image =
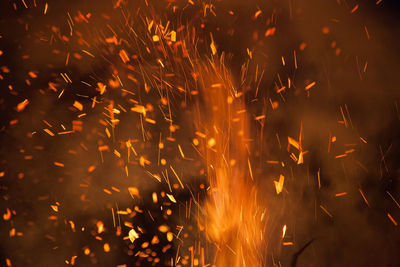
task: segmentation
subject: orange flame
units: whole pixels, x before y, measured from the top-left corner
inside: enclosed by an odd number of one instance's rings
[[[247,126],[243,92],[237,90],[233,84],[229,72],[224,66],[224,57],[222,56],[219,62],[210,61],[210,65],[200,67],[199,82],[202,88],[203,102],[199,107],[199,122],[204,124],[197,126],[204,129],[208,140],[204,145],[210,189],[204,208],[205,215],[202,221],[208,239],[215,244],[216,248],[214,263],[218,266],[261,266],[263,257],[262,248],[265,224],[265,212],[258,203],[256,186],[253,181],[247,135]]]

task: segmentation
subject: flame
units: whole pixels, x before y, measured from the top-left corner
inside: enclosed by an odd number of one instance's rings
[[[204,211],[205,215],[200,222],[204,226],[208,240],[215,244],[216,248],[214,256],[214,262],[218,267],[229,266],[262,266],[262,248],[265,224],[265,211],[258,203],[256,186],[253,182],[249,151],[246,115],[244,101],[244,92],[237,90],[233,84],[232,79],[228,71],[224,66],[224,57],[222,56],[219,61],[211,60],[209,65],[202,65],[198,71],[202,73],[199,76],[202,92],[203,103],[199,106],[200,127],[204,129],[208,140],[205,144],[205,155],[210,186],[208,197],[204,205]]]

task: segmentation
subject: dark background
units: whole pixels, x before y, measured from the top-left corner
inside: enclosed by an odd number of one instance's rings
[[[253,59],[249,69],[249,76],[254,75],[256,63],[265,70],[258,99],[254,99],[252,90],[246,96],[249,113],[257,116],[267,109],[267,118],[263,129],[257,124],[251,125],[255,139],[253,164],[262,198],[270,213],[270,225],[266,235],[271,241],[266,250],[265,264],[272,265],[272,259],[288,267],[294,253],[310,240],[315,239],[299,258],[297,266],[400,266],[400,230],[388,219],[388,213],[400,224],[400,209],[387,192],[400,202],[399,172],[400,146],[400,122],[398,77],[400,55],[398,51],[400,2],[384,0],[377,6],[374,1],[295,1],[220,1],[216,2],[216,17],[190,16],[190,11],[181,19],[198,27],[202,22],[206,27],[198,32],[206,45],[211,31],[219,52],[226,51],[233,77],[239,77],[242,64],[248,59],[246,48],[253,50]],[[47,15],[43,16],[44,1],[27,2],[28,10],[21,2],[5,1],[0,6],[0,75],[1,147],[0,151],[1,193],[1,215],[8,209],[15,211],[10,220],[0,220],[2,265],[9,259],[14,266],[62,266],[76,254],[76,266],[115,266],[119,264],[152,266],[135,254],[143,242],[150,240],[160,224],[168,224],[172,229],[181,224],[184,203],[192,197],[188,190],[176,193],[178,204],[172,206],[174,216],[165,219],[157,204],[151,203],[151,192],[167,191],[167,186],[144,181],[141,168],[137,165],[130,166],[131,177],[127,179],[111,152],[101,165],[97,151],[98,139],[103,139],[104,129],[97,123],[101,109],[93,110],[84,120],[84,130],[72,136],[67,135],[51,138],[40,130],[47,128],[43,120],[52,124],[63,123],[69,128],[78,114],[69,108],[76,99],[85,104],[91,101],[77,95],[97,95],[75,80],[106,80],[111,69],[102,60],[91,63],[73,61],[65,68],[65,51],[79,50],[72,42],[50,41],[51,26],[58,26],[62,33],[68,33],[67,12],[74,16],[79,11],[92,13],[94,22],[86,28],[86,34],[101,35],[103,25],[100,13],[115,14],[110,1],[50,1]],[[156,224],[147,215],[138,215],[132,221],[147,232],[131,247],[129,240],[121,240],[129,231],[124,227],[122,236],[116,236],[111,211],[118,205],[122,209],[137,206],[154,214]],[[288,135],[298,140],[301,123],[303,128],[305,163],[299,166],[290,161],[286,148]],[[206,181],[190,164],[176,159],[177,153],[172,151],[171,158],[182,170],[185,181],[194,191],[204,195],[197,185]],[[74,83],[66,86],[63,98],[59,101],[56,94],[49,93],[48,82],[57,79],[59,73],[68,71]],[[176,254],[177,244],[165,253],[161,249],[169,243],[165,238],[152,248],[162,260],[159,266],[163,266]],[[295,79],[295,87],[279,96],[276,92],[277,73],[282,80]],[[176,135],[188,148],[190,140],[185,120],[177,107],[177,120],[181,119],[183,130]],[[276,197],[272,181],[284,173],[286,191]],[[139,138],[135,122],[121,130],[120,137]],[[281,246],[279,238],[283,223],[288,226],[285,241],[293,242],[294,246]],[[125,191],[128,186],[140,187],[141,198],[133,200]],[[173,13],[162,13],[165,2],[155,1],[162,18],[174,19]],[[339,110],[348,107],[348,128],[337,122],[343,118]],[[102,190],[113,186],[123,189],[125,193],[108,195]],[[99,220],[103,221],[107,231],[97,236],[95,223]],[[279,109],[273,112],[263,99],[279,102]],[[266,160],[285,161],[285,168],[267,165]],[[338,137],[330,153],[326,152],[330,135]],[[26,98],[31,102],[21,113],[15,107]],[[355,152],[343,159],[334,158],[350,148],[355,148]],[[309,95],[303,88],[312,81],[318,82]],[[264,38],[264,32],[274,25],[277,33]],[[297,51],[298,69],[294,70],[293,49]],[[259,7],[263,12],[259,19],[251,18]],[[155,140],[141,151],[154,151]],[[56,202],[61,203],[58,214],[50,208]],[[14,229],[24,235],[10,237],[10,230]],[[103,243],[110,244],[111,252],[103,252]],[[97,166],[94,172],[88,174],[87,167],[93,164]],[[65,163],[65,169],[54,166],[53,161]],[[332,214],[332,219],[320,209],[320,204]],[[88,180],[91,185],[86,189],[78,185]],[[321,189],[316,182],[318,169],[321,177]],[[128,3],[127,9],[135,10],[137,3]],[[281,137],[282,147],[277,146],[276,133]],[[36,71],[38,78],[29,77],[29,71]],[[69,221],[75,222],[76,232],[72,232]],[[303,41],[307,44],[303,52],[298,48]],[[360,193],[360,188],[369,202],[369,208]],[[83,255],[86,247],[90,248],[91,255]],[[340,192],[348,192],[344,197],[334,197]],[[353,13],[349,13],[357,3],[360,7]],[[60,50],[60,56],[53,55],[54,48]],[[329,27],[329,34],[321,32],[324,27]],[[286,66],[282,67],[281,56],[286,59]],[[151,130],[160,133],[165,126]],[[366,37],[364,26],[368,29],[370,40]],[[54,221],[48,219],[53,215],[60,216]],[[367,72],[361,72],[367,60]],[[235,15],[228,15],[227,10],[233,10]],[[121,21],[113,21],[114,25],[122,25]],[[87,151],[80,146],[84,141]],[[17,118],[18,124],[9,124]],[[32,154],[34,159],[25,159]],[[103,240],[94,239],[100,235]]]

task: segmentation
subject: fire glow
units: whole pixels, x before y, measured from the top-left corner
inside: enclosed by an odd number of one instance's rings
[[[374,70],[373,60],[353,49],[351,30],[343,29],[342,24],[367,9],[363,4],[335,2],[331,11],[314,3],[267,3],[232,1],[159,0],[155,1],[102,0],[97,3],[86,1],[79,3],[22,0],[10,4],[7,12],[14,12],[21,35],[16,37],[5,26],[0,38],[18,46],[0,46],[0,81],[4,91],[0,103],[7,112],[7,123],[1,129],[5,141],[0,176],[5,203],[1,210],[7,246],[4,264],[8,266],[170,266],[211,267],[323,265],[344,266],[364,266],[368,259],[354,259],[344,249],[330,258],[331,245],[346,240],[345,236],[359,227],[363,231],[348,248],[361,247],[374,238],[378,247],[387,242],[377,237],[381,228],[390,228],[395,234],[400,216],[395,164],[390,164],[398,139],[377,140],[378,132],[358,114],[366,108],[347,92],[335,93],[335,86],[351,87],[355,80],[367,88],[361,95],[373,95],[368,74]],[[377,29],[351,21],[350,25],[356,25],[359,42],[372,42]],[[400,117],[397,100],[390,99],[394,116],[386,125],[397,125]],[[377,262],[387,265],[394,250],[390,242],[389,250]],[[354,77],[349,78],[349,58],[355,57]],[[318,24],[309,24],[310,14],[315,14]],[[18,256],[15,248],[20,248],[26,255]],[[384,1],[377,1],[372,7],[380,7]],[[330,15],[330,21],[321,15],[324,11]],[[382,125],[381,132],[390,132]],[[385,97],[380,107],[386,106]]]

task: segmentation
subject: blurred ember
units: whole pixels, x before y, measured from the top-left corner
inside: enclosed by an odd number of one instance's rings
[[[400,94],[396,73],[400,66],[398,43],[400,4],[394,0],[363,1],[325,0],[250,1],[230,0],[9,0],[0,5],[0,95],[1,123],[0,127],[1,241],[1,266],[230,266],[399,266],[400,176]]]

